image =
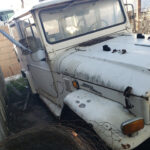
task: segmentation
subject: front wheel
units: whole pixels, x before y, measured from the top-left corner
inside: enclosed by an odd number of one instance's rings
[[[6,140],[0,145],[0,149],[7,150],[94,150],[88,143],[73,130],[71,128],[62,126],[60,125],[49,125],[49,126],[33,128],[26,130],[20,133],[15,135],[16,136],[11,137]]]
[[[76,133],[86,141],[92,148],[92,150],[111,150],[101,138],[97,135],[93,129],[93,126],[90,124],[88,124],[78,116],[71,110],[70,109],[70,108],[65,105],[63,112],[61,116],[61,119],[60,124],[64,126],[66,126],[70,128],[74,129],[75,133]]]

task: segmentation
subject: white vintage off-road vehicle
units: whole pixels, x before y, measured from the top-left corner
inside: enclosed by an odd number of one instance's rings
[[[65,105],[88,124],[91,124],[97,134],[108,146],[114,150],[133,149],[150,137],[150,43],[149,38],[140,34],[136,35],[131,34],[129,21],[122,0],[52,0],[42,2],[32,7],[32,8],[17,15],[10,21],[10,28],[12,33],[13,39],[2,31],[0,32],[4,35],[16,45],[16,52],[20,63],[22,67],[22,74],[27,77],[33,93],[38,93],[41,99],[45,102],[48,107],[56,116],[60,117],[63,111]]]

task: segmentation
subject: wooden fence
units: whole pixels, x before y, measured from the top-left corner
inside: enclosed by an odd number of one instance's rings
[[[1,34],[0,35],[0,65],[4,75],[4,77],[9,77],[20,73],[20,64],[18,63],[16,55],[14,49],[13,44],[6,38]],[[6,26],[0,26],[0,29],[4,30],[5,32],[9,33],[8,27]]]

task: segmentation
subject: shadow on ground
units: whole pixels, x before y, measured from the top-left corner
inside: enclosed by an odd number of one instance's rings
[[[51,113],[39,97],[34,95],[30,95],[28,103],[26,103],[29,95],[29,91],[26,80],[22,78],[19,79],[14,81],[11,81],[7,83],[8,99],[7,104],[8,102],[8,126],[10,131],[10,135],[12,135],[29,128],[36,127],[34,126],[39,127],[48,125],[51,123],[58,123],[58,121]],[[134,150],[146,150],[150,149],[150,140],[148,140],[145,142],[137,148]]]
[[[47,124],[56,122],[56,120],[45,105],[38,96],[34,95],[30,95],[30,98],[29,95],[29,90],[27,85],[27,81],[22,78],[19,79],[15,81],[11,81],[7,83],[8,99],[8,126],[11,133],[16,133],[28,128],[35,127],[33,126],[38,126],[47,125]]]
[[[102,142],[95,137],[93,137],[97,143],[97,145],[92,141],[84,136],[82,131],[82,136],[75,132],[75,127],[73,130],[72,126],[67,126],[67,123],[64,119],[62,122],[57,120],[38,96],[32,95],[31,94],[29,98],[29,90],[28,85],[26,80],[22,78],[12,81],[7,83],[8,101],[7,100],[8,108],[8,126],[10,133],[10,139],[8,136],[8,139],[2,143],[2,148],[5,147],[3,150],[28,150],[26,149],[33,150],[60,150],[58,149],[65,150],[100,150],[96,148],[101,146],[101,150],[108,150],[107,146]],[[71,144],[72,141],[75,144]],[[74,146],[77,144],[79,146]],[[73,140],[72,138],[73,135]],[[0,146],[1,148],[1,143]]]

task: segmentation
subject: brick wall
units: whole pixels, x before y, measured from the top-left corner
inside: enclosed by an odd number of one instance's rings
[[[2,69],[4,76],[5,77],[9,77],[20,73],[20,66],[17,60],[17,58],[15,52],[13,48],[13,44],[6,38],[1,34],[0,35],[0,65]],[[0,29],[5,31],[5,32],[9,33],[8,27],[6,26],[0,26]]]

